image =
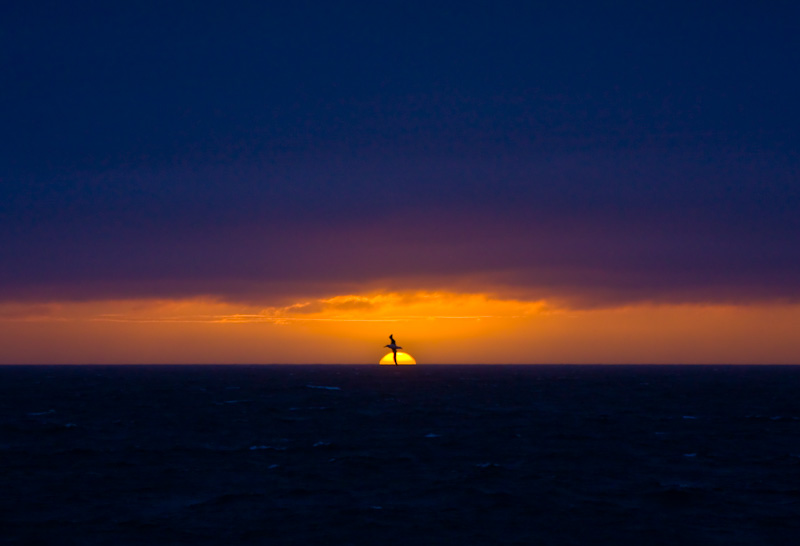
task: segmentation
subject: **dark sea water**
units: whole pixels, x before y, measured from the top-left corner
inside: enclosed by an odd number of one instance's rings
[[[131,544],[319,544],[396,545],[439,544],[618,544],[789,545],[800,540],[800,366],[428,366],[406,367],[324,366],[0,366],[0,544],[126,545]]]

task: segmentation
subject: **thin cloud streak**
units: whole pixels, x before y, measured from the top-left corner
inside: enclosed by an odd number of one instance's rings
[[[547,312],[544,302],[528,302],[508,300],[495,300],[482,294],[466,294],[414,292],[405,294],[389,293],[361,296],[351,295],[337,296],[265,309],[257,313],[203,313],[203,309],[223,308],[235,309],[237,304],[209,300],[145,301],[141,300],[93,302],[78,304],[63,303],[51,306],[48,314],[30,314],[25,312],[25,307],[18,305],[0,314],[0,320],[8,322],[51,322],[76,321],[122,323],[246,324],[251,323],[283,324],[291,322],[397,322],[427,320],[473,320],[504,318],[520,318],[532,312]],[[517,312],[498,314],[454,313],[455,308],[467,306],[472,308],[476,306],[501,307]],[[409,313],[402,310],[408,308],[420,310],[450,309],[448,313],[426,312]],[[129,312],[95,313],[96,308],[125,308]],[[198,312],[175,314],[171,312],[176,308],[196,308]]]

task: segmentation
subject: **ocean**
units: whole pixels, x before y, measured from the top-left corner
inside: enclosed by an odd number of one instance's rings
[[[800,537],[800,366],[280,366],[188,365],[184,366],[1,366],[0,376],[0,544],[118,545],[171,544],[213,545],[361,545],[622,544],[791,545]]]

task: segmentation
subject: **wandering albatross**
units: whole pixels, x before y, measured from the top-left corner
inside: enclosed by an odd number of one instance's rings
[[[394,336],[390,334],[389,339],[390,337],[391,343],[392,344],[385,345],[385,347],[391,349],[393,353],[394,363],[396,365],[398,365],[397,360],[397,351],[398,349],[402,349],[402,347],[397,345],[393,337]]]

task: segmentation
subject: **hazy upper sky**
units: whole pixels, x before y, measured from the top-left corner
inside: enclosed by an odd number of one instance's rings
[[[8,316],[39,316],[33,306],[82,302],[207,300],[264,309],[352,294],[421,293],[487,294],[504,301],[546,301],[577,311],[634,305],[793,306],[800,300],[800,47],[800,6],[795,2],[551,2],[461,2],[17,2],[0,6],[0,297]]]

